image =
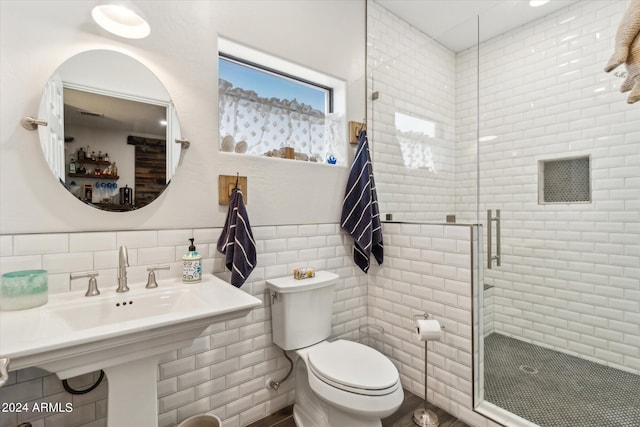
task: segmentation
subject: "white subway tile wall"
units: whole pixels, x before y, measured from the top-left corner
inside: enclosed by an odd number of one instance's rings
[[[626,95],[618,92],[623,79],[602,70],[611,53],[616,28],[629,1],[579,1],[544,18],[480,44],[480,136],[497,136],[493,140],[480,142],[480,213],[490,209],[502,209],[502,266],[485,271],[485,282],[494,286],[486,297],[494,303],[486,314],[491,320],[486,329],[635,373],[640,370],[640,108],[626,103]],[[475,48],[457,54],[456,212],[463,221],[475,219],[475,185],[465,184],[475,181],[476,113],[475,100],[477,53]],[[583,156],[591,157],[592,203],[538,205],[538,160]]]
[[[461,153],[454,134],[448,127],[459,123],[455,115],[456,101],[456,55],[374,2],[368,1],[368,74],[369,92],[378,91],[378,99],[368,102],[369,116],[373,117],[372,134],[373,158],[382,213],[393,213],[393,220],[444,222],[447,214],[456,213],[458,168],[457,158],[463,155],[475,160],[475,150]],[[400,370],[403,386],[418,396],[424,397],[424,343],[418,341],[414,333],[413,316],[428,312],[446,327],[443,341],[428,343],[428,400],[471,425],[481,427],[497,425],[473,411],[471,263],[472,226],[384,223],[385,261],[383,267],[373,267],[369,279],[369,322],[384,326],[385,352]],[[398,111],[429,119],[435,110],[447,131],[445,142],[447,148],[434,157],[436,170],[408,168],[400,154],[401,149],[394,115]],[[462,185],[475,186],[475,164],[462,177]],[[467,99],[469,106],[475,105],[474,87]],[[475,134],[475,119],[465,125]],[[472,200],[466,201],[470,207],[476,197],[470,190]],[[476,81],[471,74],[466,80]]]
[[[383,223],[385,258],[382,266],[373,265],[370,271],[368,295],[368,322],[383,327],[384,352],[398,368],[404,388],[419,396],[424,397],[424,342],[418,340],[415,332],[414,315],[430,314],[445,327],[441,341],[428,342],[428,400],[443,409],[473,426],[490,427],[497,425],[472,411],[472,304],[471,300],[472,284],[472,225],[448,225]],[[432,252],[438,252],[444,255],[439,259],[433,259]],[[420,249],[413,246],[414,241],[420,241]]]
[[[623,80],[602,70],[612,51],[615,31],[629,0],[615,2],[597,0],[580,2],[480,45],[480,135],[477,116],[478,53],[476,47],[455,55],[374,2],[368,1],[368,95],[379,94],[368,106],[377,183],[382,213],[394,213],[393,220],[443,220],[446,213],[455,213],[459,222],[482,222],[487,209],[502,209],[502,267],[484,271],[484,281],[494,287],[485,292],[485,333],[498,332],[593,360],[633,372],[639,372],[640,323],[640,109],[627,104],[619,89]],[[432,181],[413,187],[407,186],[428,174],[428,170],[416,171],[404,165],[393,114],[411,109],[418,114],[429,114],[432,103],[439,104],[437,88],[447,82],[447,73],[434,73],[433,68],[451,70],[456,99],[453,110],[440,107],[439,112],[451,111],[455,121],[454,186],[449,182],[442,188]],[[579,205],[538,205],[538,160],[589,154],[592,160],[592,203]],[[442,265],[446,246],[426,250],[424,238],[402,233],[393,243],[406,246],[399,250],[403,258],[421,248],[423,260],[432,263],[439,276],[423,278],[431,285],[412,294],[434,301],[453,304],[454,299],[441,290],[449,265]],[[394,281],[412,277],[408,265],[426,275],[427,269],[416,261],[404,259],[392,273]],[[384,288],[378,306],[393,318],[392,306],[398,303],[397,295]],[[480,143],[480,179],[477,183],[477,137],[496,137]],[[440,198],[442,189],[455,194],[455,199]],[[450,56],[456,58],[453,71],[450,67]],[[460,405],[460,412],[469,411],[469,406]],[[401,354],[404,364],[411,358]],[[480,207],[475,203],[480,191]]]
[[[368,1],[368,51],[367,78],[369,94],[376,91],[380,97],[368,104],[368,117],[372,118],[369,130],[381,215],[393,214],[393,221],[405,221],[444,222],[447,214],[454,213],[455,201],[455,93],[456,61],[455,54],[386,10],[375,2]]]
[[[369,101],[376,180],[383,213],[394,213],[393,220],[443,220],[446,213],[456,213],[458,222],[484,222],[486,209],[502,209],[502,267],[486,270],[485,283],[495,286],[486,295],[486,333],[497,332],[639,374],[640,368],[640,109],[626,103],[626,95],[618,92],[623,79],[602,70],[611,53],[616,28],[629,1],[581,1],[480,45],[480,137],[490,137],[480,143],[480,182],[477,186],[477,113],[478,47],[454,54],[372,1],[369,2],[368,92],[379,91],[378,100]],[[430,171],[409,169],[403,162],[393,114],[409,110],[428,115],[433,106],[455,120],[454,180],[441,187],[434,181],[419,181]],[[592,203],[538,205],[538,160],[571,157],[589,155],[592,162]],[[455,103],[451,109],[438,97],[444,84],[455,89]],[[430,261],[439,261],[445,248],[440,246],[430,254]],[[454,198],[440,198],[442,189]],[[475,203],[480,191],[480,207]]]
[[[311,266],[319,270],[329,270],[339,274],[333,317],[332,335],[356,339],[359,326],[367,320],[367,277],[351,261],[351,240],[341,232],[338,224],[302,225],[253,227],[258,251],[258,265],[242,289],[266,302],[243,318],[211,325],[191,346],[169,353],[160,363],[158,371],[159,427],[174,426],[193,414],[211,412],[223,419],[226,427],[245,426],[264,417],[293,402],[293,379],[286,381],[277,392],[265,389],[266,378],[282,378],[288,370],[288,363],[279,348],[272,344],[269,298],[265,298],[265,279],[291,274],[293,268]],[[147,266],[166,264],[171,266],[171,270],[157,272],[159,279],[181,276],[181,258],[188,248],[188,238],[194,237],[198,250],[203,256],[203,270],[229,280],[229,273],[225,271],[223,256],[216,251],[216,244],[221,228],[206,229],[160,230],[88,233],[65,233],[1,236],[0,272],[37,268],[48,268],[50,292],[85,291],[87,284],[85,279],[69,282],[69,273],[96,270],[100,289],[115,286],[118,262],[118,246],[124,243],[129,249],[129,283],[145,285]],[[8,385],[0,389],[0,402],[25,402],[32,406],[35,402],[72,402],[74,411],[67,413],[0,413],[0,427],[13,427],[27,420],[35,427],[72,425],[97,427],[106,425],[107,381],[87,395],[73,396],[65,392],[56,376],[36,368],[11,372]],[[92,373],[69,380],[73,387],[82,389],[94,382],[96,376]]]

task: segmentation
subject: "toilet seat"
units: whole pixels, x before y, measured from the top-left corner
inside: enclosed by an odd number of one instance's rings
[[[398,371],[391,361],[381,353],[369,347],[355,342],[344,340],[339,340],[312,348],[307,355],[308,364],[311,372],[319,379],[329,385],[348,392],[362,395],[375,396],[387,395],[393,392],[400,386]]]

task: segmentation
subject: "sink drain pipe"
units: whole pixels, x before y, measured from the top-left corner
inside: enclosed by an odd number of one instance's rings
[[[62,380],[62,384],[65,390],[69,393],[75,395],[79,395],[86,394],[92,391],[99,386],[103,379],[105,375],[104,371],[100,369],[100,373],[99,377],[95,383],[86,389],[82,390],[75,390],[68,384],[67,379]]]
[[[289,370],[285,376],[280,380],[276,381],[271,378],[268,379],[266,385],[267,387],[277,391],[280,385],[287,379],[288,379],[291,374],[293,370],[293,363],[292,359],[288,356],[285,350],[283,350],[283,353],[285,357],[288,361],[290,365]]]

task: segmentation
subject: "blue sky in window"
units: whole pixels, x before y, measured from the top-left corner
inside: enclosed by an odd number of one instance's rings
[[[236,63],[219,57],[219,78],[229,81],[233,86],[254,91],[261,97],[270,98],[272,97],[291,100],[295,99],[299,102],[309,105],[321,111],[325,111],[325,103],[326,91],[311,86]]]

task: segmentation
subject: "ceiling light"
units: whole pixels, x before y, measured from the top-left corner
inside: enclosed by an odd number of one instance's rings
[[[530,0],[528,4],[532,7],[537,7],[542,6],[549,2],[551,0]]]
[[[117,4],[107,4],[97,6],[92,9],[92,17],[102,28],[116,35],[127,38],[134,39],[139,39],[147,37],[150,33],[150,26],[142,16],[128,7]]]

